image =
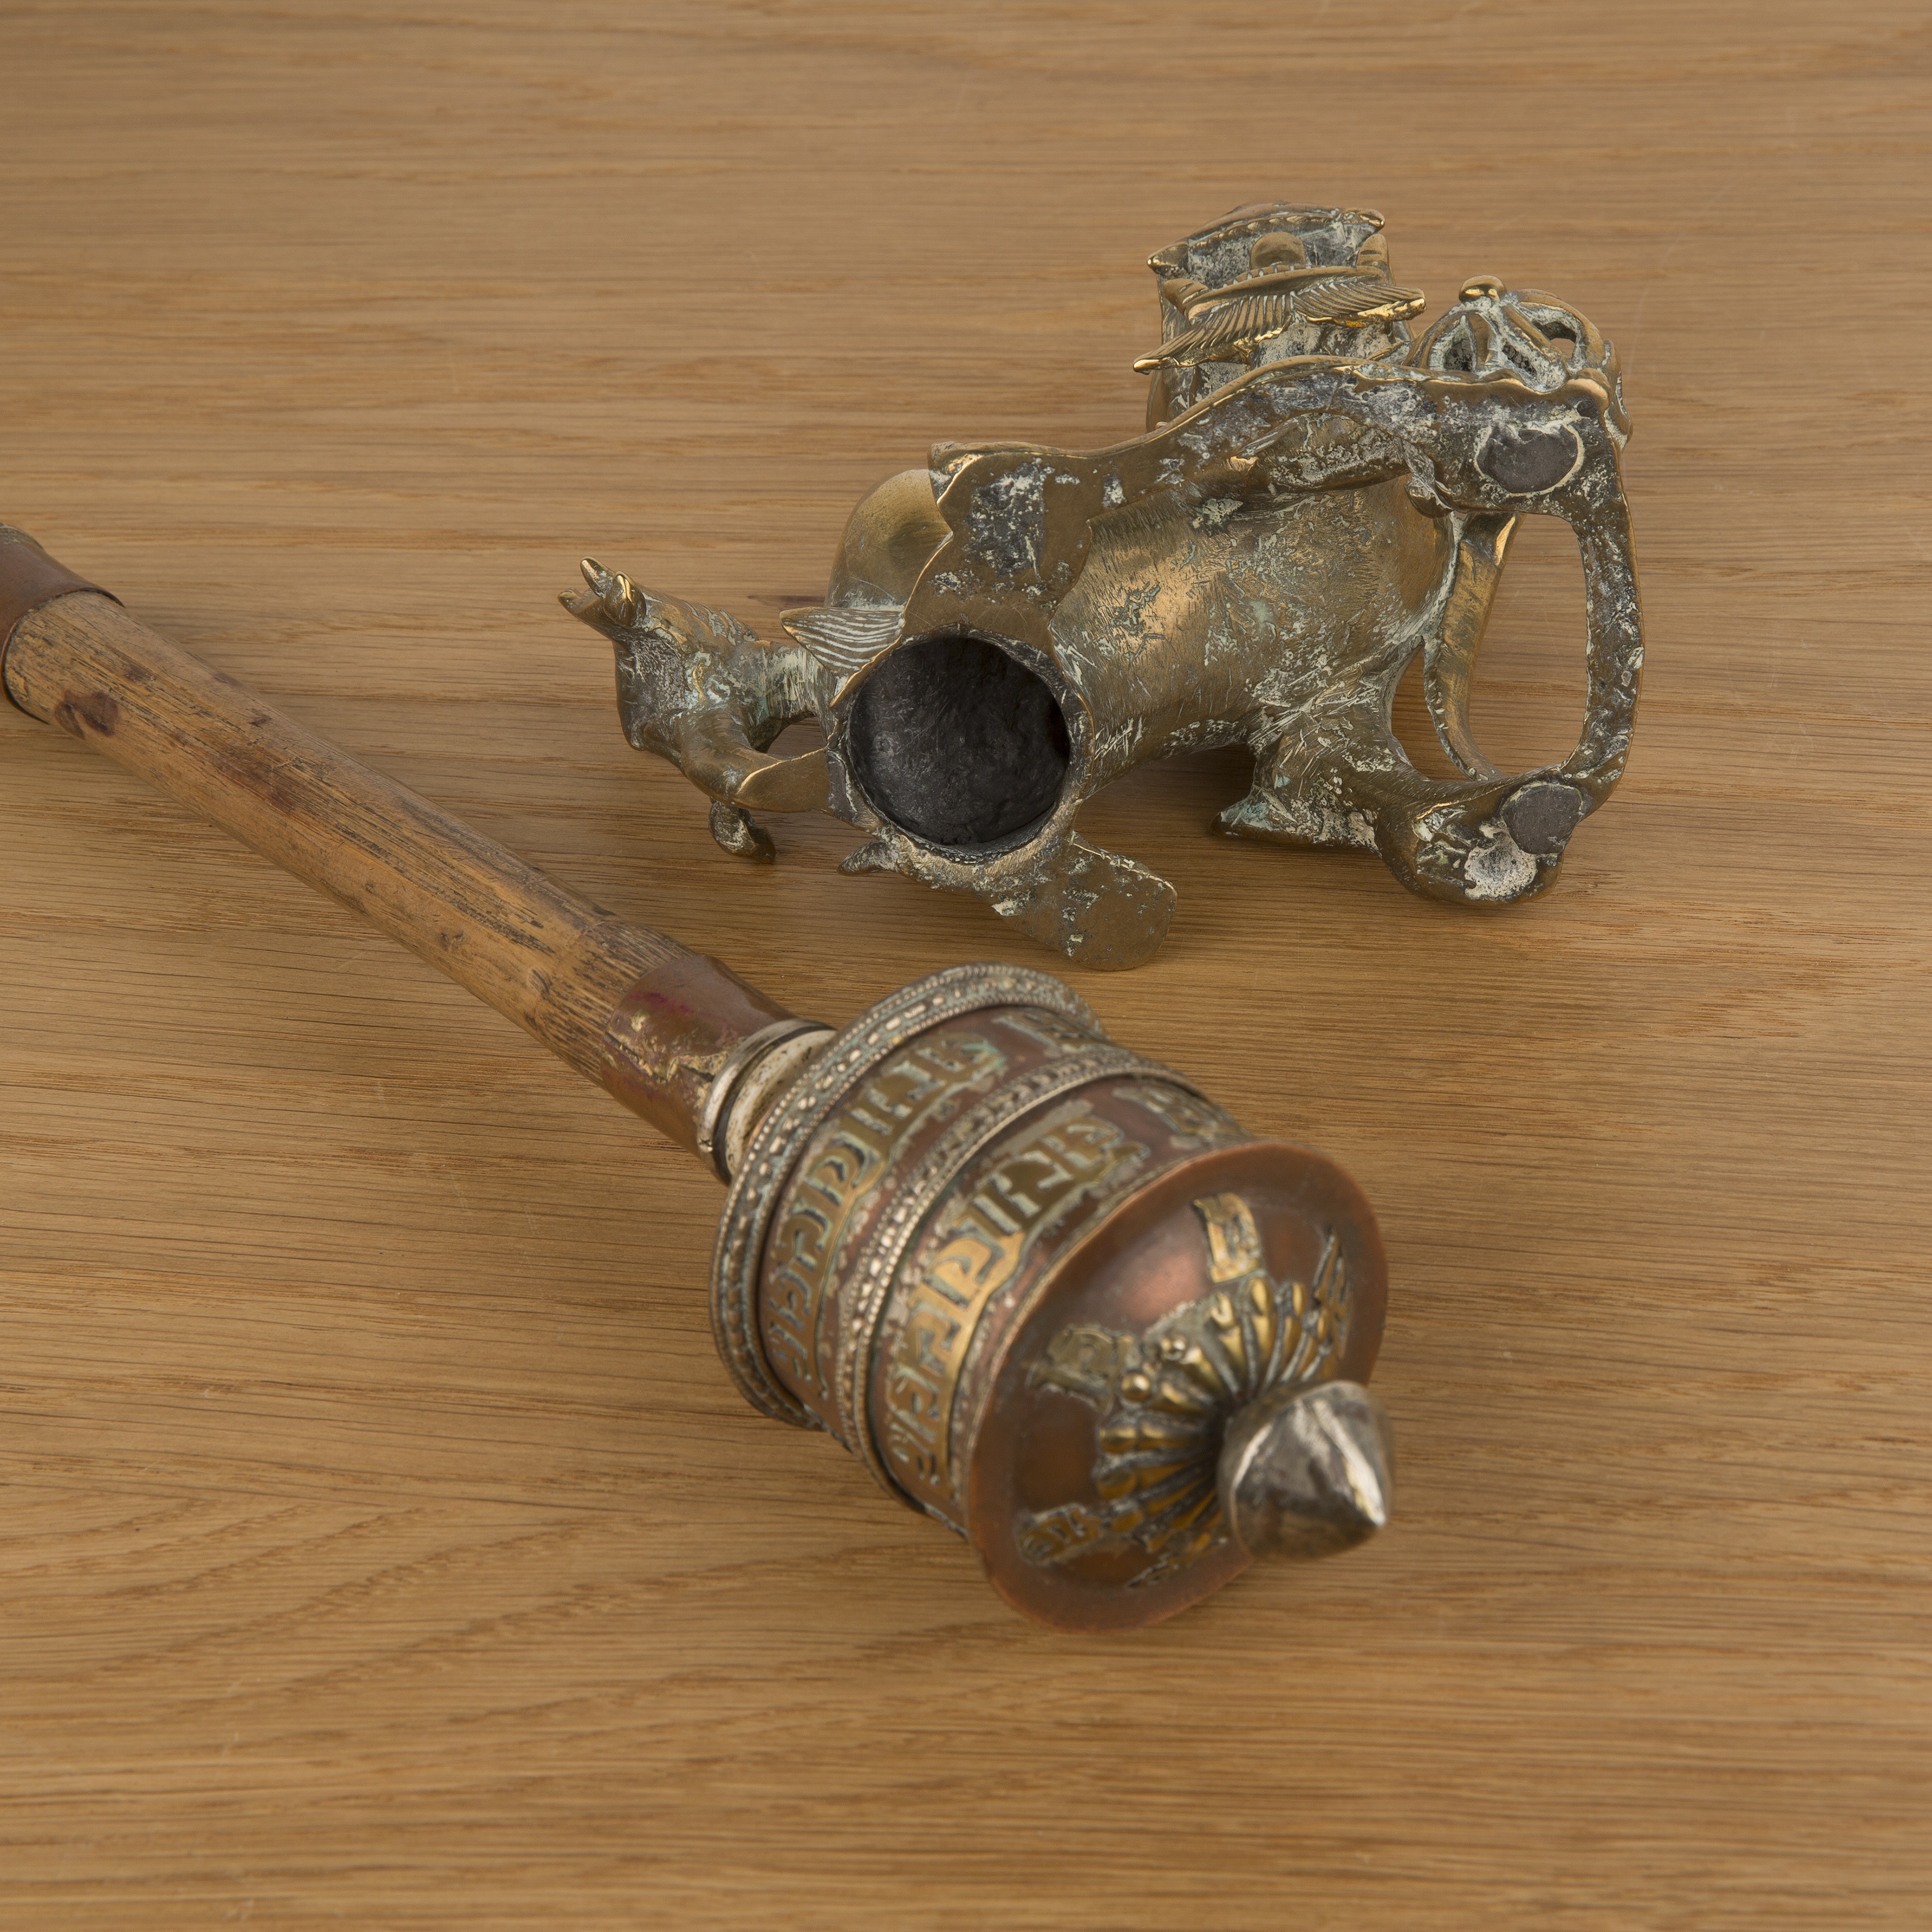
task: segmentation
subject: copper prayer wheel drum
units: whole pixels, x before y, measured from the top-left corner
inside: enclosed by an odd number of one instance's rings
[[[1230,1526],[1217,1474],[1231,1422],[1274,1392],[1366,1380],[1379,1346],[1385,1298],[1384,1259],[1366,1201],[1337,1167],[1307,1148],[1252,1136],[1178,1074],[1111,1043],[1083,1001],[1051,976],[1009,967],[975,965],[914,982],[836,1036],[777,1102],[753,1139],[722,1222],[712,1299],[721,1352],[747,1397],[770,1414],[835,1435],[896,1498],[968,1538],[1000,1594],[1030,1618],[1067,1630],[1130,1628],[1173,1615],[1221,1586],[1250,1560]]]
[[[1316,1556],[1358,1543],[1388,1520],[1390,1453],[1385,1418],[1365,1388],[1383,1322],[1384,1262],[1369,1208],[1352,1182],[1317,1154],[1250,1136],[1180,1075],[1111,1042],[1084,1003],[1056,979],[1005,965],[956,966],[905,986],[840,1032],[789,1012],[719,964],[572,892],[156,634],[19,533],[0,526],[0,688],[19,706],[152,781],[415,950],[729,1180],[712,1278],[712,1318],[727,1367],[758,1408],[835,1435],[894,1496],[969,1538],[998,1590],[1024,1614],[1063,1629],[1126,1629],[1174,1614],[1261,1556]]]

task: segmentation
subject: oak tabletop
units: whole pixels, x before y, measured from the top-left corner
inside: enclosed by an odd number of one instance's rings
[[[1398,1432],[1396,1520],[1346,1558],[1250,1576],[1177,1620],[1125,1638],[1052,1636],[1005,1610],[961,1544],[886,1501],[838,1447],[752,1414],[714,1358],[703,1294],[721,1192],[692,1162],[412,957],[66,738],[8,712],[0,731],[0,1924],[8,1927],[1352,1928],[1923,1926],[1932,1907],[1932,1293],[1925,1276],[1930,517],[1920,459],[1932,32],[1916,5],[1425,0],[1399,8],[931,0],[454,0],[438,8],[75,0],[0,8],[0,511],[151,623],[602,903],[717,954],[796,1010],[840,1022],[922,971],[988,956],[1057,968],[974,901],[835,868],[859,835],[822,817],[777,821],[774,866],[719,853],[696,793],[620,734],[607,646],[556,608],[584,553],[760,628],[818,596],[847,512],[942,438],[1102,446],[1138,431],[1156,308],[1146,255],[1247,200],[1378,207],[1399,275],[1442,304],[1477,272],[1559,293],[1622,355],[1648,665],[1629,773],[1542,898],[1491,914],[1412,898],[1370,856],[1294,853],[1208,835],[1247,770],[1222,752],[1144,770],[1094,802],[1087,823],[1179,890],[1165,949],[1133,973],[1066,972],[1119,1039],[1180,1066],[1252,1128],[1318,1144],[1366,1187],[1390,1255],[1390,1325],[1375,1382]],[[1505,767],[1562,755],[1582,701],[1580,574],[1559,529],[1533,528],[1508,568],[1478,682],[1478,736]]]

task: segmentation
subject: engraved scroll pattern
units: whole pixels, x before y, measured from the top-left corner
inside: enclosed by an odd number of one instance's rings
[[[951,1423],[959,1381],[979,1322],[994,1298],[1020,1274],[1032,1246],[1072,1208],[1146,1158],[1149,1149],[1080,1100],[1053,1113],[1003,1149],[968,1194],[947,1202],[935,1223],[932,1240],[907,1295],[906,1313],[884,1376],[884,1451],[894,1479],[912,1496],[951,1518],[959,1502],[952,1456]]]
[[[764,1348],[774,1370],[797,1390],[826,1394],[819,1344],[833,1269],[844,1234],[883,1175],[894,1150],[916,1124],[994,1082],[1005,1070],[1008,1058],[988,1040],[976,1034],[956,1033],[921,1040],[896,1054],[866,1080],[836,1116],[799,1180],[771,1240],[763,1309]]]

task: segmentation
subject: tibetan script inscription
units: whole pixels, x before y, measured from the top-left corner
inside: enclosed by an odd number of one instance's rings
[[[1192,1149],[1236,1144],[1249,1138],[1238,1124],[1225,1112],[1195,1094],[1162,1082],[1144,1079],[1121,1089],[1124,1097],[1162,1122],[1180,1146]]]
[[[835,1264],[844,1237],[877,1186],[893,1153],[922,1123],[994,1083],[1007,1067],[1007,1058],[987,1039],[976,1034],[952,1032],[919,1040],[885,1062],[847,1099],[818,1138],[770,1237],[763,1309],[763,1340],[772,1369],[802,1399],[831,1422],[820,1342]]]
[[[1094,1046],[1096,1036],[1093,1029],[1069,1017],[1041,1007],[1017,1007],[998,1014],[994,1023],[1028,1039],[1054,1057],[1087,1049]]]
[[[980,1320],[996,1297],[1018,1277],[1034,1244],[1078,1202],[1091,1197],[1147,1156],[1148,1148],[1076,1100],[1000,1150],[968,1193],[950,1200],[940,1212],[912,1286],[886,1372],[884,1448],[894,1478],[913,1498],[952,1521],[958,1502],[950,1440],[952,1414],[959,1381]]]

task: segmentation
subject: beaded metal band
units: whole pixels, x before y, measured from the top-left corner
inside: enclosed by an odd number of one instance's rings
[[[884,1058],[912,1037],[969,1012],[998,1006],[1035,1007],[1053,1012],[1105,1038],[1091,1009],[1063,982],[1046,974],[1000,964],[951,968],[915,981],[879,1003],[837,1035],[806,1068],[758,1128],[725,1202],[713,1264],[710,1300],[714,1336],[721,1358],[742,1394],[760,1412],[804,1428],[820,1428],[818,1419],[778,1383],[766,1358],[758,1325],[757,1287],[767,1232],[788,1179],[807,1145],[845,1094]]]

